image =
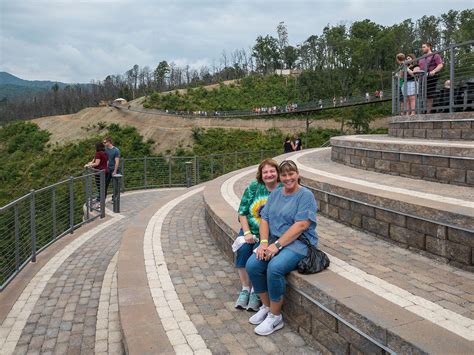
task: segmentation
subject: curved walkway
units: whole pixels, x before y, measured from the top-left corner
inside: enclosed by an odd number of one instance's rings
[[[81,228],[75,233],[79,235],[53,256],[31,279],[6,315],[0,327],[0,354],[39,353],[92,353],[96,350],[116,353],[121,351],[120,331],[116,309],[116,294],[113,274],[114,266],[109,266],[120,245],[122,233],[129,219],[137,214],[151,202],[170,194],[170,190],[124,194],[122,214],[118,214],[81,234]],[[4,292],[0,296],[1,301],[9,294]],[[106,348],[101,339],[107,342]],[[59,242],[65,242],[67,236]],[[30,268],[36,267],[31,263]]]

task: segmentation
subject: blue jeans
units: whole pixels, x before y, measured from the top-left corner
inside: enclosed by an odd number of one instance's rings
[[[258,243],[251,244],[249,243],[245,243],[237,250],[236,254],[235,267],[238,268],[245,268],[246,266],[247,261],[252,254],[254,249],[260,244]],[[239,236],[243,236],[243,230],[241,229],[239,233]]]
[[[298,264],[298,263],[306,256],[295,252],[287,248],[284,248],[275,256],[270,261],[258,260],[257,259],[255,254],[251,255],[247,262],[246,267],[247,272],[254,288],[255,293],[261,293],[268,292],[270,300],[274,302],[279,302],[284,294],[286,284],[285,275],[296,269]]]

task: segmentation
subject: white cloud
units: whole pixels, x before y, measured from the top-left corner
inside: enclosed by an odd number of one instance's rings
[[[321,0],[315,1],[303,0],[289,1],[229,0],[177,0],[173,1],[155,0],[81,0],[0,0],[0,69],[27,79],[46,79],[73,82],[87,82],[93,79],[103,79],[107,74],[123,73],[135,64],[153,68],[163,59],[181,65],[189,64],[193,68],[212,64],[213,60],[219,60],[224,49],[228,53],[237,48],[250,48],[258,35],[275,34],[276,25],[283,20],[288,27],[290,42],[294,44],[300,43],[313,34],[320,34],[324,26],[368,18],[383,25],[390,25],[410,17],[417,18],[427,14],[438,15],[451,9],[464,9],[472,6],[471,1],[461,0],[450,1],[436,0],[378,2],[373,0]]]

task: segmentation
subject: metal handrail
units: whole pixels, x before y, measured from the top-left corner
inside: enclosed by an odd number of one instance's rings
[[[90,168],[79,176],[72,177],[30,192],[0,207],[0,290],[1,292],[29,262],[35,262],[38,254],[63,236],[74,233],[74,230],[86,223],[105,216],[105,171]],[[226,173],[258,163],[267,157],[271,157],[281,154],[281,149],[249,151],[206,155],[207,156],[121,158],[121,176],[113,181],[113,212],[120,212],[120,191],[176,186],[189,187],[215,178]],[[100,200],[98,208],[93,208],[92,203],[94,196]],[[94,193],[94,182],[97,182],[98,192]]]
[[[392,115],[405,114],[414,114],[431,113],[427,111],[434,110],[437,112],[449,112],[469,110],[474,109],[474,53],[473,48],[474,44],[474,40],[471,40],[457,44],[453,44],[445,48],[426,54],[415,59],[404,63],[399,66],[396,71],[392,73]],[[422,71],[415,74],[414,81],[413,95],[409,96],[415,96],[415,107],[410,107],[410,101],[404,93],[408,93],[408,74],[407,69],[410,64],[419,62],[420,59],[432,58],[437,54],[443,54],[445,60],[445,64],[449,64],[449,75],[446,75],[446,70],[443,68],[444,78],[449,80],[449,88],[445,86],[444,90],[439,91],[436,83],[429,83],[429,73]],[[473,80],[472,83],[466,84],[466,78]],[[403,79],[403,86],[400,86],[400,79]],[[426,97],[429,91],[433,97]]]
[[[66,179],[33,191],[12,201],[4,206],[0,207],[0,291],[2,291],[29,262],[35,262],[37,255],[53,243],[65,235],[74,233],[75,229],[98,218],[105,218],[105,171],[94,171]],[[94,208],[92,200],[95,196],[99,201],[99,206]],[[97,194],[94,193],[93,180],[96,180],[98,189]]]

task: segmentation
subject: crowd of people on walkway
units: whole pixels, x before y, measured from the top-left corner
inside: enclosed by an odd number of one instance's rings
[[[111,137],[107,137],[101,142],[96,142],[95,147],[96,152],[93,159],[84,165],[84,168],[94,169],[97,174],[95,174],[95,179],[97,190],[97,197],[93,206],[93,208],[97,208],[100,202],[100,172],[104,170],[105,178],[105,198],[112,178],[119,173],[120,167],[120,149],[113,145]]]
[[[267,114],[278,113],[293,112],[297,110],[298,108],[298,104],[296,103],[290,103],[284,106],[279,106],[273,105],[275,106],[269,106],[255,107],[250,110],[255,114]]]
[[[396,59],[397,64],[404,67],[398,74],[399,86],[399,96],[401,107],[400,113],[408,115],[416,115],[417,102],[416,101],[417,97],[426,97],[426,104],[423,111],[427,113],[431,113],[433,106],[433,100],[438,96],[437,87],[437,83],[439,78],[439,74],[444,66],[443,59],[440,54],[432,52],[432,44],[426,41],[422,46],[423,57],[417,61],[415,55],[411,53],[407,54],[401,53],[397,54]],[[444,87],[448,86],[449,90],[450,81],[444,83]],[[419,101],[418,105],[422,104]]]
[[[281,310],[283,304],[286,284],[285,276],[290,272],[297,269],[299,264],[308,254],[308,243],[317,247],[318,237],[316,230],[317,203],[312,192],[301,185],[298,167],[292,160],[285,160],[279,164],[274,159],[264,159],[258,167],[256,177],[248,186],[243,195],[238,211],[241,230],[232,247],[236,255],[235,264],[242,287],[235,305],[237,309],[257,312],[249,318],[249,322],[255,326],[255,333],[263,336],[271,334],[284,326]]]

